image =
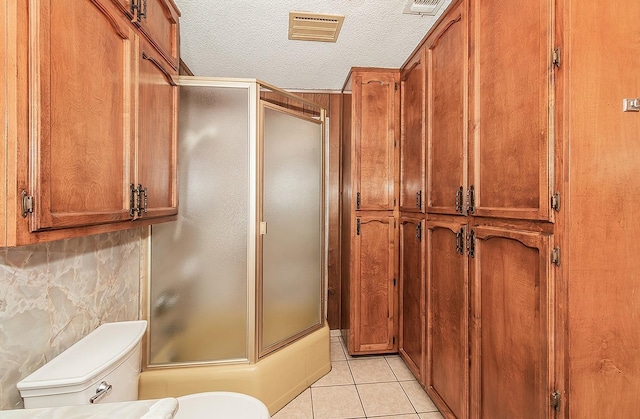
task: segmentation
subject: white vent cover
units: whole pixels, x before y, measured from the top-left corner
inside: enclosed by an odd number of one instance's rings
[[[444,3],[445,0],[408,0],[403,13],[408,14],[421,14],[428,15],[432,16],[437,14],[437,13]]]
[[[317,41],[328,42],[336,42],[344,19],[344,15],[336,15],[322,14],[303,12],[291,11],[289,14],[289,40],[296,40]]]

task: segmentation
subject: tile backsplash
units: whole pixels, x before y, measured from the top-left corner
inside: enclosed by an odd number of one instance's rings
[[[22,408],[22,400],[16,387],[16,383],[96,328],[101,323],[114,321],[135,320],[139,316],[141,249],[142,228],[9,249],[0,248],[0,409]]]

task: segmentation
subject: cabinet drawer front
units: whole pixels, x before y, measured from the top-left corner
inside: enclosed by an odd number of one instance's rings
[[[35,44],[30,57],[38,66],[33,68],[30,81],[34,97],[30,109],[31,126],[35,128],[32,137],[32,191],[35,196],[35,207],[31,230],[37,230],[106,223],[129,218],[127,188],[132,163],[129,149],[133,128],[133,118],[131,114],[133,75],[132,63],[136,36],[121,13],[111,1],[69,0],[38,1],[38,19],[32,19],[30,35]]]

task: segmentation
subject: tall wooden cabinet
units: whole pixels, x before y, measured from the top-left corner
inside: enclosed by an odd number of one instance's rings
[[[343,315],[341,325],[344,339],[351,354],[389,353],[397,351],[398,308],[397,247],[398,233],[397,220],[398,186],[399,98],[399,70],[353,68],[345,84],[342,121],[343,125],[342,252],[342,279]]]
[[[177,12],[173,3],[162,1],[165,14],[154,13],[154,19],[165,20],[169,14],[175,26],[170,35],[157,42],[160,32],[147,36],[138,25],[131,22],[130,8],[115,0],[42,1],[20,0],[16,2],[3,2],[8,38],[2,48],[8,58],[6,138],[2,146],[7,165],[2,174],[7,199],[1,213],[2,234],[0,246],[12,246],[127,228],[141,224],[173,219],[177,212],[176,176],[177,112],[177,88],[172,79],[177,73],[177,61],[167,61],[165,53],[153,45],[169,42],[178,45]]]
[[[453,3],[400,71],[408,72],[426,51],[426,262],[426,357],[421,382],[446,418],[543,418],[635,417],[640,409],[640,334],[635,326],[640,313],[637,274],[640,268],[633,251],[640,228],[635,211],[635,191],[640,181],[640,170],[635,158],[640,150],[640,85],[638,81],[640,28],[635,21],[640,14],[640,3],[624,0],[613,5],[599,1],[553,0],[502,2],[495,0],[461,0]],[[400,324],[417,324],[421,317],[408,307],[400,311]],[[410,245],[402,238],[399,266],[411,266],[415,252],[401,250]],[[408,349],[401,338],[399,351],[411,369],[414,364]],[[417,168],[401,167],[401,173],[410,173]],[[412,301],[402,292],[401,303]]]

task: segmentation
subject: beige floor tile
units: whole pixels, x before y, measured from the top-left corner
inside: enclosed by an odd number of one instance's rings
[[[337,342],[333,342],[331,343],[330,344],[330,358],[332,362],[335,361],[345,361],[346,359],[344,351],[343,351],[341,343]]]
[[[398,382],[363,384],[357,385],[358,392],[367,417],[409,414],[416,413],[411,403],[402,388]]]
[[[313,419],[313,414],[311,398],[311,390],[307,389],[285,406],[272,417],[274,419]]]
[[[400,383],[410,400],[417,413],[432,412],[437,412],[437,409],[422,387],[417,381],[413,380],[414,381],[404,381]]]
[[[349,363],[354,380],[356,384],[387,382],[397,381],[396,378],[384,357],[377,357],[373,358],[359,359],[350,360]]]
[[[330,330],[330,336],[333,337],[337,337],[341,335],[341,331],[338,329],[332,329],[334,330]]]
[[[420,413],[419,416],[420,419],[444,419],[444,417],[438,412],[430,412],[428,413]]]
[[[331,338],[330,336],[330,342],[333,343],[339,343],[341,342],[341,338],[339,337],[332,336]]]
[[[384,416],[380,416],[370,417],[373,419],[419,419],[419,418],[418,414],[408,414],[406,415],[400,415]]]
[[[314,383],[312,387],[330,386],[343,385],[349,385],[354,383],[347,361],[333,361],[331,371],[326,375]]]
[[[384,356],[387,361],[398,381],[402,381],[415,380],[414,376],[404,362],[399,356],[395,357]]]
[[[315,387],[311,389],[313,411],[314,415],[314,419],[333,419],[360,418],[364,417],[364,412],[354,384],[347,386]]]
[[[357,359],[357,358],[350,355],[349,354],[347,346],[345,342],[343,341],[342,340],[342,345],[345,355],[346,359],[349,360],[353,359]]]

